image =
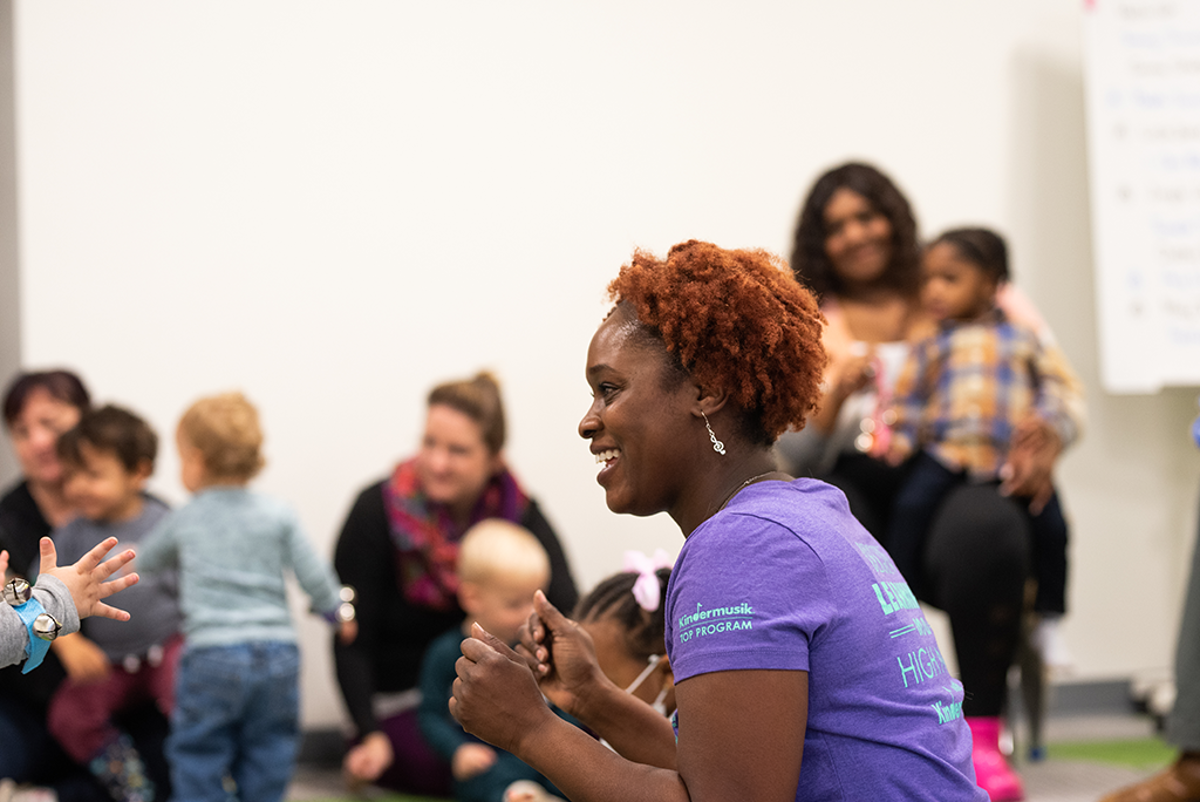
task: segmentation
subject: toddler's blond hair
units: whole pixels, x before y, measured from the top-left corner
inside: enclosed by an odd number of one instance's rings
[[[541,577],[543,585],[550,577],[550,561],[545,549],[533,534],[523,527],[503,519],[484,519],[470,528],[461,540],[457,571],[460,582],[483,584],[502,576]]]
[[[263,437],[257,410],[243,394],[235,391],[202,398],[193,403],[182,416],[178,427],[179,435],[201,453],[206,470],[213,479],[221,481],[250,481],[266,463],[261,453]]]

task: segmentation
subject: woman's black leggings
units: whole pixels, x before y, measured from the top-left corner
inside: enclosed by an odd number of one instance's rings
[[[960,675],[965,691],[963,710],[965,716],[998,716],[1004,711],[1008,670],[1015,658],[1024,606],[1025,585],[1031,571],[1031,537],[1028,520],[1017,501],[1001,496],[994,485],[960,485],[951,491],[939,507],[925,541],[922,566],[925,571],[921,599],[948,613]],[[868,457],[843,457],[827,480],[845,492],[853,512],[878,539],[883,537],[898,474]]]
[[[1004,708],[1008,669],[1015,659],[1024,605],[1025,584],[1030,574],[1030,537],[1027,518],[1016,501],[1000,496],[993,485],[972,485],[955,488],[942,503],[927,536],[924,564],[928,601],[949,615],[965,696],[962,713],[968,716],[998,716]]]

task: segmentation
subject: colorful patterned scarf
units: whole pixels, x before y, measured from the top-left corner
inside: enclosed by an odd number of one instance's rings
[[[460,527],[455,524],[446,506],[428,500],[420,486],[414,458],[399,464],[383,488],[384,502],[397,555],[397,571],[401,590],[408,601],[414,605],[440,610],[452,609],[457,603],[456,593],[458,586],[456,571],[460,540],[469,527],[486,518],[500,518],[519,524],[530,502],[512,474],[505,467],[488,482],[466,525]]]

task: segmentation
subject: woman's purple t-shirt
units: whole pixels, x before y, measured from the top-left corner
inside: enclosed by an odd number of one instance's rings
[[[677,683],[708,672],[755,669],[808,671],[809,694],[807,726],[797,800],[925,799],[987,801],[987,794],[975,785],[969,729],[961,714],[963,685],[949,674],[934,636],[911,592],[887,553],[851,515],[842,492],[817,480],[800,479],[791,482],[767,481],[749,486],[687,538],[672,574],[666,600],[666,645]],[[678,728],[687,730],[686,710],[679,712]]]

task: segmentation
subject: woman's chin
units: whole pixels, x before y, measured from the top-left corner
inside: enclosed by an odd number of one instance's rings
[[[623,499],[619,492],[615,492],[613,488],[606,488],[606,494],[605,499],[607,507],[612,512],[618,514],[630,514],[631,510],[627,499]]]
[[[45,486],[53,486],[62,484],[63,480],[63,472],[60,465],[55,464],[54,466],[37,466],[32,469],[25,472],[25,476],[26,480],[33,484]]]

